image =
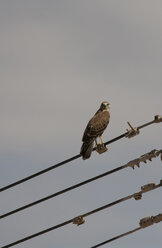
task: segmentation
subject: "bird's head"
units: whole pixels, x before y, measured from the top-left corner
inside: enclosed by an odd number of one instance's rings
[[[106,101],[105,101],[101,103],[100,110],[104,111],[105,110],[109,111],[110,109],[110,103]]]

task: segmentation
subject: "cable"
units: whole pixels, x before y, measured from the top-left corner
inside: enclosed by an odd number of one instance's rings
[[[64,189],[53,194],[47,196],[38,200],[23,206],[11,211],[0,216],[0,220],[1,219],[16,213],[33,206],[45,201],[72,190],[82,186],[91,182],[99,179],[108,175],[116,172],[120,170],[125,168],[130,167],[134,168],[135,165],[140,166],[140,162],[147,162],[147,160],[149,161],[158,156],[161,154],[162,156],[162,150],[154,150],[156,149],[152,150],[152,151],[141,156],[140,157],[130,161],[126,164],[122,166],[118,167],[114,169],[101,174],[79,183],[72,186]]]
[[[73,221],[71,220],[65,222],[52,227],[41,231],[32,235],[28,236],[24,238],[9,244],[1,247],[2,248],[6,248],[11,247],[26,241],[35,237],[42,235],[55,229],[59,228],[63,226],[71,223]]]
[[[4,214],[0,216],[0,220],[1,219],[16,213],[33,206],[50,199],[62,194],[63,194],[76,188],[80,187],[85,184],[89,183],[98,179],[114,172],[119,170],[123,168],[123,166],[117,168],[100,175],[87,180],[79,183],[67,188],[50,195],[47,196],[38,200],[28,204],[16,209]]]
[[[140,227],[137,228],[127,232],[114,237],[110,239],[96,245],[91,247],[92,248],[96,248],[108,243],[109,243],[122,237],[126,236],[142,229],[152,225],[156,223],[160,223],[158,222],[162,221],[162,214],[159,214],[155,216],[151,216],[141,219],[139,223]]]
[[[96,248],[108,243],[109,243],[120,238],[128,235],[140,230],[141,229],[143,228],[141,227],[139,227],[137,228],[127,232],[114,237],[110,239],[96,245],[91,247],[92,248]]]
[[[0,192],[4,191],[10,188],[15,187],[15,186],[25,182],[31,179],[41,175],[47,172],[63,165],[81,157],[81,155],[79,154],[77,155],[72,157],[59,163],[58,163],[38,172],[24,178],[14,182],[1,188],[0,187]],[[117,141],[118,140],[124,137],[128,137],[129,138],[133,137],[138,134],[139,134],[139,130],[154,123],[158,123],[162,122],[162,117],[160,115],[156,115],[154,118],[154,120],[144,124],[136,128],[131,128],[131,130],[127,130],[127,132],[103,144],[106,145],[107,145]],[[97,149],[95,148],[94,148],[93,151]]]
[[[145,185],[141,187],[141,191],[140,191],[136,193],[122,198],[113,202],[100,207],[88,212],[76,217],[59,224],[54,226],[47,229],[45,229],[39,232],[26,237],[22,239],[16,241],[7,245],[2,247],[3,248],[11,247],[15,245],[23,242],[51,231],[58,228],[62,227],[71,223],[79,225],[83,224],[85,221],[85,219],[84,218],[88,216],[93,214],[110,207],[119,203],[127,200],[133,198],[137,200],[141,199],[143,193],[145,193],[149,191],[151,191],[158,188],[162,186],[162,179],[159,184],[156,185],[152,183],[150,184]],[[141,197],[137,197],[138,194]]]
[[[15,182],[1,188],[0,191],[1,192],[20,184],[33,178],[41,175],[42,174],[43,174],[58,167],[63,165],[64,164],[68,163],[80,157],[81,155],[79,154],[73,157],[63,161],[59,163],[49,167],[45,169],[31,175]]]

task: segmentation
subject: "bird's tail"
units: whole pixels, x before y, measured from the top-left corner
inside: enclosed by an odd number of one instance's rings
[[[84,160],[89,158],[91,155],[93,149],[94,139],[89,140],[91,141],[83,142],[80,153],[82,156],[82,157]]]

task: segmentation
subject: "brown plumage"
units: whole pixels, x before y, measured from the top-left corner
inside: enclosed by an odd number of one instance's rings
[[[93,149],[94,141],[97,143],[96,139],[98,138],[96,137],[100,137],[102,145],[103,143],[103,141],[101,136],[106,128],[109,122],[110,116],[109,108],[110,104],[107,102],[102,102],[100,108],[88,123],[86,128],[84,132],[82,140],[83,142],[80,153],[81,154],[83,159],[88,159],[91,155]]]

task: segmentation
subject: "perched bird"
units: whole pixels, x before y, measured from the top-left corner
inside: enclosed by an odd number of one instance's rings
[[[81,155],[84,160],[89,158],[91,155],[93,149],[94,141],[95,141],[97,147],[97,139],[99,136],[102,146],[104,143],[102,137],[101,137],[109,122],[110,116],[110,111],[109,113],[110,107],[110,103],[105,101],[101,103],[101,105],[99,109],[88,123],[86,128],[84,132],[82,140],[83,142],[80,152]]]

